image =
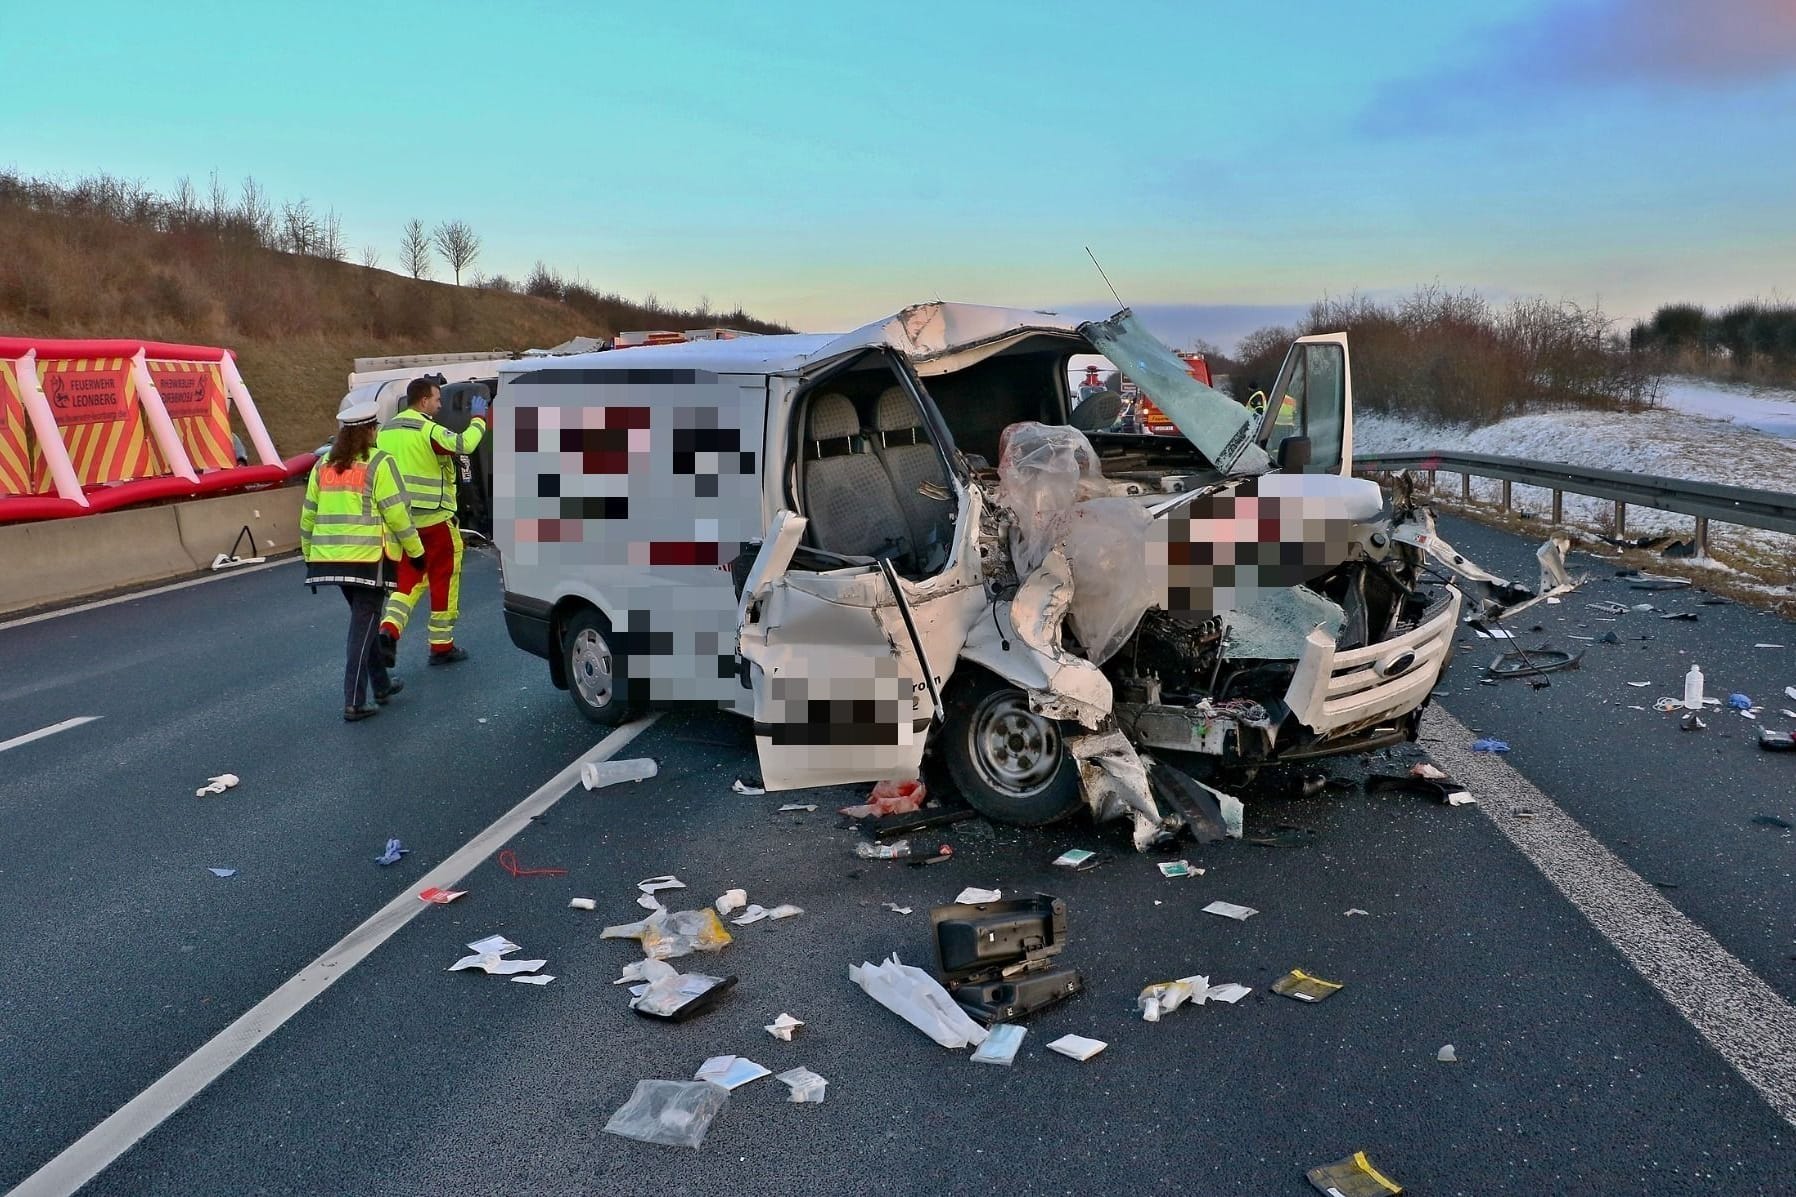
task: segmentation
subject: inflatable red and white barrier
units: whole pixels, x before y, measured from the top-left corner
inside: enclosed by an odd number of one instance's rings
[[[312,454],[283,461],[276,452],[229,349],[142,341],[0,338],[0,523],[63,517],[115,509],[141,502],[199,496],[279,483],[310,468]],[[260,464],[238,467],[232,450],[229,411],[236,409]]]

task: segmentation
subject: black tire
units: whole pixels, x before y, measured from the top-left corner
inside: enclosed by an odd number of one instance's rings
[[[946,698],[947,714],[938,732],[942,765],[965,801],[977,812],[996,821],[1018,826],[1041,826],[1064,819],[1083,807],[1076,762],[1066,747],[1059,722],[1030,712],[1026,692],[984,672],[960,681]]]
[[[625,658],[611,648],[609,624],[597,610],[586,608],[572,615],[563,627],[561,639],[562,662],[570,696],[581,713],[590,721],[604,726],[616,726],[630,721],[641,713],[641,704],[628,698],[630,687]]]

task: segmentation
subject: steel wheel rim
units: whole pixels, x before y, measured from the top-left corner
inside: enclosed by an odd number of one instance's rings
[[[1030,710],[1025,695],[1013,690],[988,695],[977,704],[969,724],[969,755],[982,780],[998,792],[1021,798],[1037,795],[1051,784],[1061,765],[1061,741],[1057,723]]]
[[[613,664],[611,650],[602,636],[595,629],[585,628],[575,635],[570,656],[572,682],[583,700],[593,708],[602,708],[612,700]]]

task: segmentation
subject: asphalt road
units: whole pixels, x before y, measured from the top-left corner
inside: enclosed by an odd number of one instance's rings
[[[728,783],[753,763],[744,727],[720,715],[665,716],[624,751],[659,761],[656,779],[590,794],[577,789],[508,843],[523,864],[565,867],[566,877],[512,877],[489,860],[469,874],[459,903],[426,910],[103,1173],[87,1192],[664,1193],[911,1191],[1304,1193],[1303,1169],[1362,1149],[1413,1193],[1788,1193],[1796,1165],[1793,1129],[1510,840],[1485,806],[1450,808],[1391,794],[1249,795],[1249,833],[1288,824],[1315,832],[1297,847],[1180,847],[1205,876],[1169,881],[1129,848],[1125,829],[1079,821],[1032,832],[968,822],[926,838],[955,845],[952,863],[924,868],[858,860],[831,810],[859,793],[816,791],[817,814],[775,814],[790,796],[738,797]],[[466,665],[405,672],[411,687],[376,721],[346,726],[337,717],[342,601],[305,593],[292,566],[0,632],[0,741],[79,715],[101,719],[0,754],[0,885],[15,961],[0,995],[0,1185],[19,1181],[194,1050],[599,738],[499,626],[496,571],[479,558],[464,590]],[[1719,714],[1698,734],[1649,709],[1697,659],[1716,693],[1744,690],[1776,712],[1796,674],[1796,626],[1742,609],[1631,591],[1607,576],[1559,606],[1531,612],[1522,642],[1589,648],[1583,667],[1540,689],[1476,684],[1490,643],[1472,640],[1439,693],[1447,714],[1514,747],[1479,787],[1531,782],[1782,996],[1792,997],[1790,836],[1754,816],[1796,821],[1796,758],[1759,753],[1747,719]],[[849,984],[847,966],[891,954],[932,965],[926,910],[967,884],[1064,896],[1085,995],[1034,1018],[1014,1068],[983,1067],[935,1045]],[[713,965],[741,979],[719,1009],[678,1027],[637,1018],[612,980],[640,952],[597,929],[637,917],[635,881],[664,872],[681,876],[694,907],[737,885],[762,904],[799,903],[802,917],[744,928]],[[706,1056],[742,1053],[777,1071],[806,1064],[831,1081],[824,1105],[793,1105],[771,1077],[738,1090],[697,1153],[632,1143],[601,1132],[639,1077],[688,1078]],[[1142,984],[1196,972],[1255,988],[1239,1005],[1182,1009],[1151,1025],[1133,1013]],[[447,968],[474,938],[505,933],[558,978],[541,989]],[[1532,544],[1452,521],[1443,530],[1476,559],[1532,580]],[[1691,607],[1701,621],[1593,623],[1595,599]],[[1324,1004],[1308,1007],[1265,988],[1293,966],[1347,985]],[[1084,1065],[1044,1049],[1067,1031],[1111,1045]],[[1074,875],[1046,863],[1073,845],[1109,853],[1101,869]],[[193,788],[224,769],[244,777],[225,797],[193,798]],[[1200,913],[1218,897],[1261,911],[1243,924]],[[789,1045],[760,1029],[782,1010],[807,1022]],[[1412,750],[1336,767],[1346,778],[1420,757]],[[1608,647],[1567,640],[1611,628],[1655,638]],[[414,850],[390,869],[371,863],[389,834]]]

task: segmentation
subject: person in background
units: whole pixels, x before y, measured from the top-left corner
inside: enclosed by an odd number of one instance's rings
[[[467,652],[454,644],[463,560],[463,543],[456,520],[456,456],[472,453],[483,440],[486,428],[487,398],[477,394],[472,403],[473,419],[462,433],[452,433],[435,421],[441,406],[441,388],[430,379],[418,378],[407,384],[406,406],[381,429],[376,443],[396,460],[407,495],[411,516],[426,547],[429,575],[402,562],[396,589],[386,605],[380,632],[380,646],[388,667],[396,663],[398,642],[426,586],[431,597],[428,630],[430,665],[446,665],[467,659]]]
[[[379,418],[373,401],[345,408],[338,416],[340,426],[327,454],[312,469],[300,516],[300,545],[307,568],[306,582],[314,590],[323,583],[339,586],[350,608],[344,687],[343,719],[354,722],[373,715],[403,688],[403,682],[390,677],[376,636],[383,602],[396,580],[401,552],[412,562],[414,572],[423,572],[425,548],[408,510],[406,496],[394,458],[375,447]]]

